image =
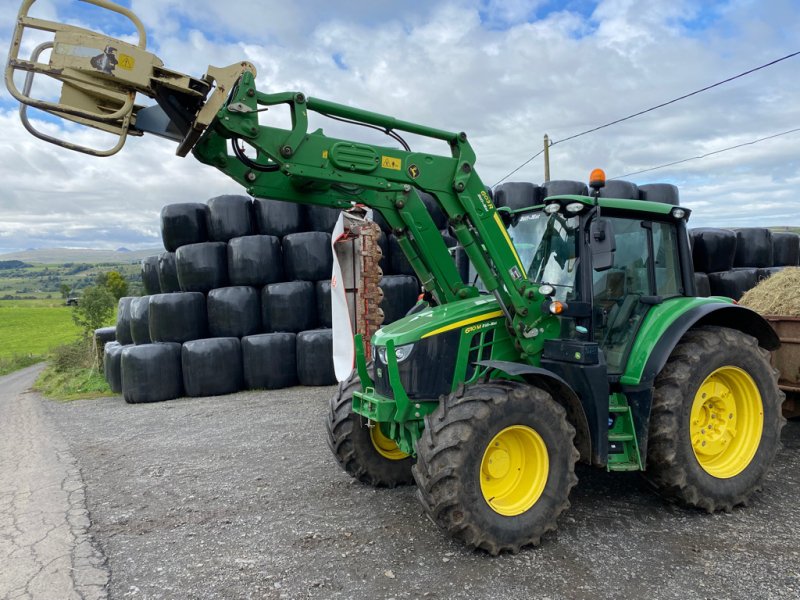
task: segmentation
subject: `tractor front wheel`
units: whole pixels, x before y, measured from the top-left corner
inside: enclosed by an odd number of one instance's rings
[[[569,505],[568,495],[577,481],[573,468],[579,456],[573,444],[575,430],[567,421],[565,410],[545,391],[527,384],[508,381],[496,381],[466,387],[446,397],[432,414],[425,418],[425,428],[417,446],[417,462],[412,470],[418,487],[417,495],[431,519],[454,538],[473,548],[480,548],[494,555],[503,551],[518,552],[523,546],[539,544],[543,534],[556,528],[556,519]]]
[[[330,401],[330,408],[326,422],[329,446],[340,466],[350,475],[361,482],[377,487],[393,487],[414,483],[411,471],[413,460],[408,454],[403,453],[392,439],[385,435],[379,423],[368,424],[367,420],[353,411],[352,406],[353,392],[361,389],[360,380],[355,370],[349,378],[340,384],[337,393]]]
[[[655,383],[649,435],[646,478],[664,496],[707,511],[730,510],[736,505],[745,504],[760,485],[780,445],[780,432],[785,421],[781,414],[782,393],[778,388],[776,375],[769,362],[768,353],[759,347],[756,339],[739,331],[721,327],[701,327],[688,332],[674,350]]]

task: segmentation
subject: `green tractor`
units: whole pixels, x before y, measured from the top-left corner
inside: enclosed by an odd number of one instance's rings
[[[415,482],[426,514],[452,537],[493,554],[538,544],[568,506],[578,461],[612,471],[641,471],[660,494],[708,511],[727,510],[746,502],[760,485],[780,444],[782,394],[767,355],[780,343],[765,319],[725,298],[697,298],[686,224],[689,210],[668,204],[601,198],[602,173],[593,174],[589,196],[551,196],[538,206],[516,211],[497,209],[474,167],[476,157],[464,133],[441,130],[291,92],[267,93],[257,90],[255,68],[247,63],[212,68],[200,79],[172,71],[145,49],[144,28],[130,11],[105,0],[91,2],[129,17],[140,36],[136,45],[76,27],[29,17],[33,0],[25,0],[20,11],[6,70],[8,91],[23,104],[22,118],[33,135],[74,150],[102,156],[117,153],[129,135],[154,134],[177,142],[180,157],[188,154],[230,176],[254,196],[343,209],[363,204],[382,215],[419,278],[431,304],[377,331],[369,340],[355,335],[355,368],[331,402],[327,426],[332,453],[348,474],[370,485],[391,487]],[[98,150],[58,140],[33,129],[24,112],[27,106],[118,136],[114,146]],[[308,125],[310,113],[384,131],[399,145],[383,146],[330,137]],[[448,228],[469,260],[481,287],[464,282],[419,192],[429,193],[447,218]],[[23,34],[29,28],[54,32],[54,41],[37,47],[29,61],[17,58]],[[36,74],[60,80],[63,94],[57,103],[30,97]],[[449,148],[449,156],[413,151],[401,136],[402,131],[440,141]],[[286,105],[292,121],[284,128],[259,121],[268,108]],[[27,72],[22,91],[13,80],[16,71]],[[137,93],[156,101],[148,107],[135,103]],[[37,62],[44,49],[51,49],[48,64]]]

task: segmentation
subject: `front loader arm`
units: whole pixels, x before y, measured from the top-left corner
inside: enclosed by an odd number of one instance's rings
[[[128,133],[152,133],[178,141],[177,155],[184,156],[191,151],[200,162],[213,166],[241,184],[252,196],[345,209],[357,203],[376,209],[386,220],[426,290],[442,304],[477,295],[477,289],[462,282],[443,239],[417,191],[431,193],[447,216],[451,229],[487,289],[498,299],[517,339],[517,347],[522,358],[536,363],[554,320],[542,310],[543,297],[529,280],[487,191],[474,168],[475,154],[465,134],[441,130],[291,92],[266,94],[255,89],[255,68],[246,61],[223,69],[213,67],[200,79],[165,69],[159,58],[146,51],[142,24],[128,11],[105,0],[82,0],[129,16],[141,35],[136,46],[83,29],[28,17],[28,11],[36,0],[24,0],[19,16],[6,69],[6,84],[21,103],[79,123],[118,134],[120,140],[112,150],[96,151],[50,139],[46,140],[94,155],[111,155],[122,147]],[[327,137],[321,130],[308,131],[308,111],[358,124],[376,127],[388,133],[404,131],[448,143],[450,157]],[[49,65],[17,58],[22,35],[26,27],[54,32]],[[12,79],[15,71],[27,71],[27,80],[40,73],[63,82],[59,103],[31,99],[29,80],[21,93]],[[289,105],[292,128],[284,129],[259,124],[258,113],[280,104]],[[145,108],[134,103],[136,93],[154,99],[156,104]]]

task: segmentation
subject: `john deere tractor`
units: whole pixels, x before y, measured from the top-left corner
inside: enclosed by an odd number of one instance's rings
[[[216,69],[197,79],[168,69],[145,48],[144,28],[132,12],[104,0],[87,1],[129,17],[139,34],[139,43],[125,42],[75,27],[28,16],[34,0],[25,0],[20,11],[5,74],[9,90],[22,104],[22,118],[34,135],[75,150],[106,156],[120,150],[128,135],[154,134],[176,141],[180,157],[188,154],[230,176],[254,196],[348,210],[358,203],[382,215],[422,283],[430,304],[366,337],[355,335],[355,368],[331,402],[326,428],[335,460],[353,477],[373,486],[417,485],[419,499],[430,518],[457,540],[493,554],[539,543],[568,505],[578,460],[611,471],[640,471],[660,494],[708,511],[727,510],[745,502],[761,484],[779,445],[782,397],[767,355],[780,344],[769,325],[757,314],[722,297],[696,298],[687,229],[688,209],[667,204],[599,197],[605,177],[595,172],[588,195],[552,196],[522,211],[498,210],[475,169],[475,156],[465,133],[440,130],[292,92],[267,93],[256,88],[255,68],[247,62]],[[25,111],[28,105],[117,136],[110,149],[92,149],[57,140],[32,128]],[[382,130],[394,140],[386,146],[330,137],[308,127],[309,112]],[[419,192],[429,193],[447,217],[447,226],[471,264],[477,280],[465,284]],[[22,35],[30,28],[53,32],[53,40],[36,48],[29,61],[18,58]],[[62,93],[56,102],[30,96],[36,74],[60,80]],[[450,150],[442,155],[412,150],[402,137],[403,131],[439,141]],[[280,105],[288,107],[292,122],[283,128],[258,122],[265,110]],[[137,94],[155,100],[149,107],[136,104]],[[13,79],[16,72],[26,72],[22,91]],[[38,62],[49,49],[48,63]]]

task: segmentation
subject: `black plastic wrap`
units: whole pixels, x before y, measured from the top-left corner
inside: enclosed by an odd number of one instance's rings
[[[737,239],[736,250],[734,260],[734,267],[747,268],[769,267],[773,266],[773,253],[772,236],[770,230],[766,228],[742,228],[735,231]]]
[[[181,246],[191,244],[200,243],[208,241],[207,216],[208,207],[201,203],[184,203],[167,205],[162,208],[160,218],[162,239],[164,247],[168,252],[173,252]]]
[[[183,382],[186,395],[191,397],[224,395],[237,392],[243,388],[242,363],[242,356],[240,340],[234,337],[195,340],[185,343],[182,348],[181,359],[183,374]]]
[[[588,195],[588,186],[584,183],[578,181],[562,180],[552,180],[544,183],[540,186],[544,189],[544,196],[547,197],[557,195]]]
[[[694,275],[696,291],[696,295],[699,297],[707,297],[711,295],[711,293],[708,275],[704,273],[700,272],[695,272]]]
[[[208,242],[199,244],[193,244],[180,247],[176,253],[177,274],[181,290],[187,292],[201,292],[206,293],[212,289],[224,287],[228,284],[227,261],[227,245],[223,242]]]
[[[306,231],[305,212],[305,207],[299,204],[271,199],[256,198],[252,201],[258,234],[274,236],[281,238],[286,235]]]
[[[282,281],[284,276],[282,255],[280,239],[271,235],[254,235],[238,238],[234,238],[229,241],[227,250],[228,272],[230,284],[238,286],[244,285],[261,287],[268,284]]]
[[[608,180],[603,188],[600,189],[600,197],[609,198],[627,199],[636,200],[640,199],[640,195],[638,186],[631,182],[620,180]]]
[[[541,203],[543,199],[543,189],[537,185],[529,182],[505,182],[495,187],[494,194],[494,202],[496,207],[507,207],[512,210],[531,207]]]
[[[773,266],[798,266],[800,263],[800,235],[789,232],[772,232],[773,256]]]
[[[689,231],[692,244],[692,254],[695,271],[707,273],[729,271],[733,266],[733,262],[736,251],[737,241],[736,234],[730,230],[715,228],[696,228]]]
[[[314,282],[304,281],[293,281],[267,285],[262,290],[261,296],[262,314],[262,324],[264,332],[298,332],[316,327],[317,313],[315,286]]]
[[[285,332],[248,336],[241,339],[244,385],[245,389],[277,389],[294,386],[298,384],[296,364],[296,334]]]
[[[766,279],[775,274],[781,271],[787,267],[783,266],[775,266],[773,267],[761,268],[757,269],[757,279],[760,283],[760,281]]]
[[[284,270],[285,278],[289,281],[316,281],[331,277],[333,262],[331,244],[331,234],[313,231],[293,234],[284,237],[282,241]]]
[[[296,338],[297,346],[297,377],[300,385],[313,386],[333,385],[337,382],[333,364],[332,329],[317,329],[299,333]]]
[[[104,349],[104,354],[103,363],[105,379],[114,394],[118,394],[122,392],[121,366],[121,357],[123,349],[130,346],[123,346],[116,342],[106,342]]]
[[[118,302],[116,329],[116,340],[122,345],[128,345],[133,343],[133,339],[131,335],[130,310],[130,305],[134,297],[121,297]]]
[[[181,292],[178,278],[176,256],[174,252],[165,252],[158,256],[158,276],[161,293]]]
[[[176,293],[162,294],[151,296],[149,308],[150,336],[154,342],[175,342],[180,343],[206,337],[208,330],[207,324],[206,301],[204,294],[197,292],[187,292],[185,293]]]
[[[656,183],[652,184],[639,185],[639,196],[641,200],[664,203],[677,206],[680,204],[679,199],[679,191],[676,185],[664,183]]]
[[[316,232],[331,233],[338,219],[341,209],[321,206],[306,205],[306,221],[309,231]]]
[[[121,363],[122,395],[127,403],[142,403],[163,401],[181,397],[183,393],[181,366],[181,345],[177,343],[155,343],[143,345],[126,347],[122,352]]]
[[[377,209],[373,209],[372,214],[373,221],[377,224],[382,231],[387,234],[391,233],[391,228],[388,223],[383,216]]]
[[[319,327],[328,328],[332,327],[331,285],[330,279],[316,282],[316,287],[317,323]]]
[[[758,281],[758,269],[754,268],[741,268],[735,270],[713,273],[708,274],[711,295],[718,296],[725,296],[738,301],[744,293],[756,285]]]
[[[433,195],[417,189],[419,195],[435,224],[437,229],[441,230],[447,228],[447,216]]]
[[[416,277],[404,275],[383,276],[379,283],[379,287],[383,290],[384,298],[380,306],[384,313],[383,325],[387,325],[405,316],[410,309],[417,303],[420,292],[420,284]]]
[[[398,243],[396,236],[392,234],[388,237],[389,255],[389,262],[390,266],[389,273],[396,275],[408,275],[415,276],[415,273],[405,254]]]
[[[160,258],[156,255],[145,258],[141,260],[141,277],[145,294],[149,295],[161,293],[158,265],[159,259]]]
[[[259,292],[256,288],[248,286],[233,286],[212,290],[207,297],[207,308],[209,331],[211,337],[241,337],[261,333],[261,312]]]
[[[135,297],[131,302],[130,307],[131,331],[131,335],[134,344],[139,345],[152,343],[149,332],[149,304],[151,296]]]
[[[208,200],[207,226],[209,241],[226,242],[232,238],[252,235],[254,231],[253,222],[253,208],[251,198],[241,195],[221,195]]]
[[[94,330],[94,338],[96,345],[100,348],[104,348],[106,343],[116,341],[116,329],[115,325],[110,327],[99,328]]]

